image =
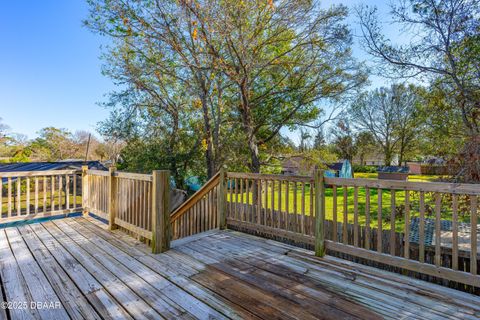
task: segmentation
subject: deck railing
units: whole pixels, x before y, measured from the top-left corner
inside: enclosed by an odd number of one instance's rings
[[[92,213],[105,220],[111,229],[118,228],[150,244],[154,253],[168,250],[170,241],[216,228],[232,228],[312,247],[319,257],[325,253],[362,259],[372,264],[385,265],[410,272],[473,286],[480,287],[478,247],[478,222],[480,185],[357,179],[327,178],[318,170],[313,176],[294,176],[223,172],[223,169],[181,206],[171,213],[169,204],[170,192],[168,171],[155,171],[148,175],[109,171],[88,170],[85,166],[81,171],[71,170],[3,173],[0,187],[1,201],[0,224],[5,223],[67,214],[75,212]]]
[[[0,223],[6,223],[68,214],[81,211],[82,205],[81,182],[81,171],[71,170],[54,170],[52,171],[26,172],[6,172],[0,173],[0,196],[1,200],[0,211]]]
[[[219,184],[223,171],[218,173],[213,177],[199,190],[171,214],[172,232],[172,239],[174,240],[213,229],[218,227],[217,208],[219,188]]]
[[[315,177],[233,173],[227,173],[227,223],[229,227],[275,238],[280,238],[314,247],[317,255],[322,256],[324,252],[360,258],[381,265],[386,265],[421,274],[479,287],[480,279],[478,275],[477,236],[478,197],[480,193],[480,185],[359,179],[326,178],[319,171]]]

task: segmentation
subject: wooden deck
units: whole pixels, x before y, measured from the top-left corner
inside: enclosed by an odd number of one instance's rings
[[[68,218],[60,220],[9,228],[0,230],[0,271],[2,300],[8,302],[10,309],[0,309],[0,318],[23,319],[29,318],[44,319],[168,318],[300,319],[388,318],[397,319],[478,319],[480,315],[480,297],[331,257],[317,258],[311,252],[276,242],[232,231],[213,231],[174,241],[171,250],[162,254],[153,255],[148,247],[119,231],[109,232],[93,219]],[[36,302],[36,308],[31,308],[31,301]]]

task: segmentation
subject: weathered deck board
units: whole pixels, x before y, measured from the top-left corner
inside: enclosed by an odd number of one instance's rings
[[[163,254],[153,255],[148,247],[118,230],[108,232],[100,222],[88,218],[69,218],[60,220],[0,230],[0,277],[3,287],[0,296],[4,301],[35,301],[40,300],[59,301],[63,308],[40,310],[0,310],[0,319],[49,319],[53,317],[122,319],[126,318],[251,319],[371,319],[377,318],[446,319],[480,319],[480,297],[331,257],[317,258],[309,251],[273,241],[231,231],[212,231],[172,242],[172,249]]]

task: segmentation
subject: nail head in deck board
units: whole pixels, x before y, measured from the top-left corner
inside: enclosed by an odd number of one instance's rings
[[[169,200],[170,194],[169,175],[170,177],[169,171],[163,170],[152,171],[152,253],[160,253],[169,250],[171,237],[170,217]]]

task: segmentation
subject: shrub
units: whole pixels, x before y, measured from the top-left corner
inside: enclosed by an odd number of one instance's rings
[[[378,167],[376,166],[370,166],[364,165],[366,166],[360,165],[354,165],[352,166],[353,172],[364,173],[376,173]]]

